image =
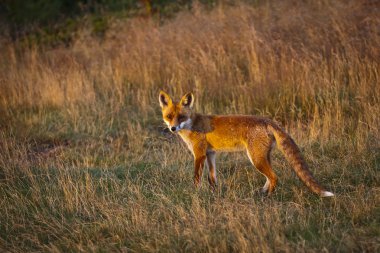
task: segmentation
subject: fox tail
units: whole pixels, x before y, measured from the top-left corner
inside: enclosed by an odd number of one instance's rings
[[[323,197],[327,197],[334,196],[333,192],[326,191],[316,180],[313,176],[300,152],[299,148],[291,137],[282,128],[274,124],[270,124],[272,125],[268,125],[268,129],[274,136],[278,146],[281,151],[284,155],[286,159],[291,165],[297,175],[311,191]]]

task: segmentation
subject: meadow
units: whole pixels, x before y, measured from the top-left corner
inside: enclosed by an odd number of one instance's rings
[[[68,45],[47,46],[16,41],[4,36],[0,42],[0,251],[17,252],[380,252],[380,30],[379,4],[375,1],[288,1],[220,2],[211,8],[195,2],[189,10],[183,10],[166,19],[136,17],[111,19],[103,37],[94,36],[86,23],[74,35],[73,41]],[[277,149],[272,154],[272,163],[280,183],[271,197],[261,196],[260,190],[266,180],[250,163],[245,154],[219,154],[217,158],[218,186],[215,192],[210,192],[205,174],[200,190],[193,187],[193,158],[179,137],[169,132],[163,123],[158,98],[159,90],[164,90],[177,99],[190,90],[195,94],[195,111],[210,114],[251,114],[265,116],[276,120],[294,137],[317,180],[336,195],[332,198],[320,198],[306,188]]]

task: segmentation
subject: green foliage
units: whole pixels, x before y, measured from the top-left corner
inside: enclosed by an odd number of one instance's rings
[[[10,33],[13,39],[21,39],[26,45],[45,45],[56,46],[62,44],[66,45],[70,44],[76,32],[89,17],[93,34],[102,37],[107,30],[109,17],[120,17],[140,15],[145,15],[150,16],[159,13],[161,17],[171,17],[177,12],[183,9],[191,6],[192,1],[176,0],[178,1],[164,0],[147,1],[129,0],[110,0],[112,1],[100,0],[91,1],[83,0],[36,0],[32,1],[18,0],[7,0],[0,4],[0,13],[3,17],[0,22],[9,27]],[[202,1],[201,2],[211,7],[214,1],[210,0]]]

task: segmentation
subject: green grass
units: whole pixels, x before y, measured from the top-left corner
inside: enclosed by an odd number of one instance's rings
[[[250,251],[306,250],[317,251],[324,249],[329,251],[378,250],[379,222],[378,174],[379,168],[378,152],[344,153],[352,148],[342,141],[329,141],[322,147],[316,144],[308,146],[304,144],[302,150],[320,182],[337,194],[335,198],[321,199],[310,192],[298,179],[278,152],[274,153],[273,165],[278,173],[280,180],[279,186],[272,197],[263,197],[259,191],[264,182],[262,177],[249,163],[245,155],[220,155],[217,161],[220,185],[214,194],[208,188],[205,178],[201,189],[195,190],[192,184],[192,158],[177,138],[166,138],[159,133],[142,128],[130,134],[143,136],[142,147],[129,146],[124,143],[117,145],[114,141],[83,134],[80,141],[76,141],[78,134],[67,135],[62,140],[68,140],[68,144],[52,143],[44,149],[41,143],[24,142],[2,133],[2,168],[0,194],[4,209],[0,216],[2,245],[11,250],[24,249],[40,251],[68,250],[81,251],[124,250],[141,251],[217,251]],[[50,116],[49,129],[43,135],[58,140],[63,137],[55,131],[60,123]],[[99,136],[107,136],[108,129],[99,129]]]

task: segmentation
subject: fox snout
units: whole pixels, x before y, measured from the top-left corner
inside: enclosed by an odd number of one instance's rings
[[[169,128],[172,133],[173,131],[173,133],[183,129],[187,129],[191,126],[192,122],[190,118],[182,122],[176,126],[170,126],[169,124]]]
[[[178,126],[173,126],[169,128],[171,132],[175,132],[178,131]]]

